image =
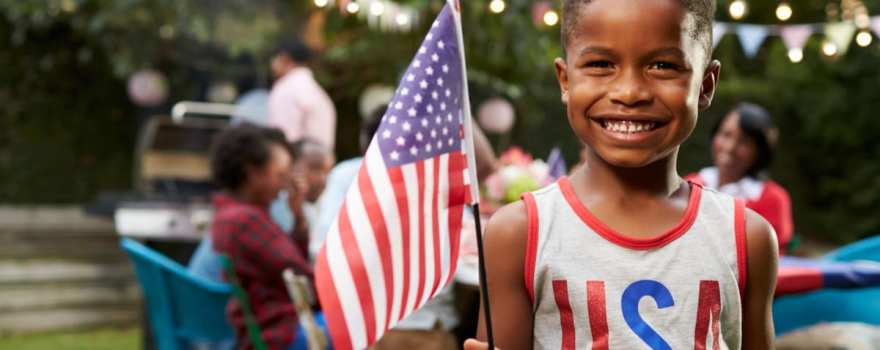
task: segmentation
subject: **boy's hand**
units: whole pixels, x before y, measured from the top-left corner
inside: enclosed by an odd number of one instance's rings
[[[488,350],[488,344],[485,342],[481,342],[477,340],[473,339],[467,339],[464,344],[464,350]],[[496,347],[495,350],[500,350],[500,349]]]

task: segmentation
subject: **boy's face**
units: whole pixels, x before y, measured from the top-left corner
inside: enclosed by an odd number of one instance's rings
[[[566,104],[569,123],[577,136],[605,161],[619,167],[641,167],[672,155],[695,127],[698,111],[707,108],[710,104],[718,76],[720,66],[716,60],[707,66],[708,54],[702,42],[692,36],[695,21],[678,0],[593,0],[591,3],[581,6],[566,48],[567,59],[556,59],[557,75],[562,92],[562,101]]]

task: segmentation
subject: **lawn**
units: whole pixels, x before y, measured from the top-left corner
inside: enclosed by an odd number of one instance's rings
[[[140,329],[136,328],[106,328],[95,330],[57,332],[10,336],[0,336],[0,350],[121,350],[135,350],[140,349],[141,342]]]

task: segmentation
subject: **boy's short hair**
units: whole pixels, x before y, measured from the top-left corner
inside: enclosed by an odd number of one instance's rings
[[[691,33],[691,37],[697,40],[703,38],[703,43],[708,52],[711,52],[712,32],[712,25],[715,13],[715,0],[680,0],[682,5],[686,8],[687,12],[691,13],[695,20],[695,27]],[[578,17],[581,7],[595,0],[563,0],[563,12],[561,28],[561,40],[563,55],[568,44],[568,41],[578,21]]]
[[[278,129],[261,127],[248,123],[243,123],[236,126],[231,127],[218,134],[213,144],[210,162],[212,179],[221,188],[227,190],[237,190],[246,180],[247,166],[263,167],[271,157],[271,145],[276,144],[282,146],[289,152],[284,134]]]

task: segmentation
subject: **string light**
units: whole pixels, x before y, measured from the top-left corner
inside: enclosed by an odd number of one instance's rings
[[[355,2],[350,2],[346,7],[346,11],[351,14],[355,14],[360,10],[360,6]]]
[[[329,1],[327,0],[314,0],[314,3],[316,7],[322,8],[326,7],[329,3]]]
[[[402,27],[408,25],[410,20],[408,15],[404,13],[399,13],[396,17],[395,19],[397,24]]]
[[[729,6],[729,11],[730,15],[733,19],[738,20],[744,17],[747,11],[747,4],[742,0],[734,0]]]
[[[872,42],[873,40],[872,36],[869,31],[863,30],[857,34],[856,39],[856,43],[861,47],[865,47],[869,46]]]
[[[821,49],[823,54],[830,57],[835,55],[838,53],[838,49],[836,45],[833,43],[829,41],[824,41]]]
[[[489,7],[490,11],[497,14],[502,12],[505,10],[506,6],[505,2],[502,0],[493,0],[489,3]]]
[[[543,19],[544,23],[548,26],[553,26],[557,24],[559,20],[559,17],[557,13],[553,10],[549,10],[544,14]]]
[[[370,14],[374,16],[380,16],[384,13],[385,9],[385,7],[383,3],[378,1],[374,2],[370,5]]]
[[[796,63],[800,62],[803,58],[803,53],[802,49],[798,48],[793,48],[788,51],[788,56],[791,61],[791,62]]]
[[[778,6],[776,10],[776,14],[777,18],[781,21],[786,21],[792,17],[793,11],[790,5],[785,1],[782,1]]]

